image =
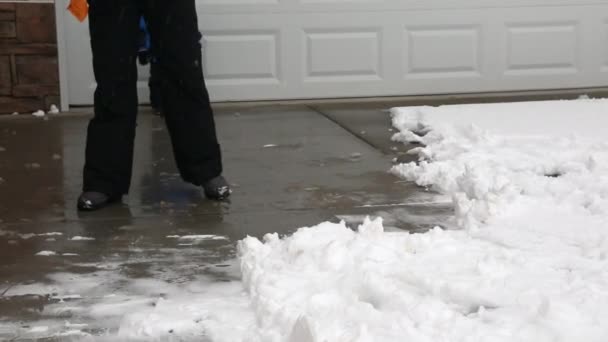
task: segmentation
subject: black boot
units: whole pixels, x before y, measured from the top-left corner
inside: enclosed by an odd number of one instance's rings
[[[226,199],[231,196],[232,191],[229,184],[224,177],[220,175],[208,181],[203,184],[204,193],[208,199],[217,200],[222,200]]]
[[[99,192],[83,192],[78,199],[77,206],[79,211],[94,211],[100,209],[120,200],[122,196],[112,196]]]

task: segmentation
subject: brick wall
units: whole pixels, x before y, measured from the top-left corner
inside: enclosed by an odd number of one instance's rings
[[[59,70],[58,66],[54,4],[50,3],[10,3],[0,2],[0,114],[9,114],[15,112],[30,113],[39,109],[48,109],[51,104],[59,105]]]

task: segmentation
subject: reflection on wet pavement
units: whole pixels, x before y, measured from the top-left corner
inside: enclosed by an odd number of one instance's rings
[[[115,335],[128,339],[133,331],[150,336],[178,334],[180,329],[193,335],[179,335],[182,340],[210,338],[205,327],[217,323],[217,312],[246,312],[248,303],[239,281],[239,266],[236,257],[236,242],[249,235],[259,237],[267,233],[289,234],[299,227],[314,225],[327,220],[344,220],[354,228],[367,215],[382,216],[390,229],[418,232],[440,225],[448,226],[451,210],[448,200],[399,180],[387,172],[394,156],[382,153],[307,107],[276,106],[235,111],[229,108],[218,111],[217,124],[224,151],[226,175],[236,191],[229,203],[206,202],[198,189],[181,181],[173,163],[170,141],[161,119],[143,111],[139,119],[131,193],[122,203],[100,212],[82,214],[75,211],[75,201],[80,191],[85,133],[88,116],[57,116],[47,120],[27,118],[0,118],[0,340],[25,340],[39,338],[68,340],[90,335],[116,340]],[[245,329],[256,321],[251,317],[226,328],[225,335],[232,329]],[[150,312],[170,314],[171,321],[151,319]]]

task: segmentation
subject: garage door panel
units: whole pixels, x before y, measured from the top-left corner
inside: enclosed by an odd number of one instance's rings
[[[506,73],[512,75],[523,75],[543,73],[579,73],[580,29],[580,23],[576,21],[569,22],[525,23],[508,23],[506,28],[507,34],[507,60]]]
[[[205,51],[203,61],[206,79],[210,86],[216,83],[229,84],[235,84],[246,83],[252,85],[256,83],[281,83],[279,60],[280,36],[279,31],[253,31],[210,31],[205,33],[203,44]]]
[[[390,22],[387,18],[385,13],[350,13],[350,14],[326,12],[327,13],[302,13],[292,24],[292,28],[298,33],[299,43],[298,49],[294,54],[294,60],[292,65],[301,65],[300,72],[294,80],[296,87],[289,87],[298,93],[293,95],[300,98],[311,92],[316,94],[334,92],[338,91],[340,95],[328,95],[331,97],[342,96],[350,90],[358,94],[364,94],[363,89],[377,92],[383,87],[388,89],[389,80],[387,74],[395,68],[387,56],[390,52],[387,48],[388,39],[386,35]],[[401,51],[396,51],[396,55],[401,55]],[[397,44],[395,48],[400,49]]]
[[[354,27],[337,30],[311,29],[304,29],[304,45],[303,56],[305,63],[304,82],[347,80],[353,81],[376,80],[381,80],[381,64],[380,60],[382,39],[380,28],[364,29]]]
[[[481,26],[477,25],[462,26],[436,25],[437,26],[413,27],[406,27],[405,38],[405,48],[407,52],[404,57],[406,73],[406,78],[430,78],[453,77],[481,77],[482,71],[482,41]]]

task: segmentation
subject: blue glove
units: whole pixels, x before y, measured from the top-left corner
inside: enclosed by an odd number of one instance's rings
[[[150,52],[151,48],[151,39],[149,30],[148,30],[146,22],[143,16],[140,19],[140,30],[139,41],[138,60],[141,65],[147,65],[150,61],[152,57]]]

